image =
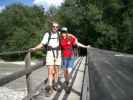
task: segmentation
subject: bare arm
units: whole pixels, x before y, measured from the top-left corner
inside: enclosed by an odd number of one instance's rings
[[[87,46],[79,42],[77,42],[77,46],[84,48],[89,48],[90,46],[91,45],[87,45]]]
[[[68,35],[72,36],[75,40],[75,44],[80,47],[85,48],[90,48],[92,46],[88,45],[85,45],[79,42],[78,41],[76,37],[74,35],[70,34]]]
[[[39,44],[33,48],[29,49],[32,51],[35,51],[41,49],[43,46],[43,44],[41,43]]]

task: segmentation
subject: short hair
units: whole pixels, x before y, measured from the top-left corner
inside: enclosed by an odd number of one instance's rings
[[[51,23],[51,26],[55,25],[54,24],[58,26],[59,28],[59,23],[54,21]]]

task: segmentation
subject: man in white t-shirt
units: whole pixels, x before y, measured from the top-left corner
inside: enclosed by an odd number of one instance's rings
[[[59,24],[55,22],[52,23],[52,28],[50,32],[46,32],[44,35],[42,40],[40,44],[39,44],[33,48],[29,49],[32,51],[35,51],[44,47],[44,45],[47,45],[46,63],[46,64],[48,67],[48,85],[46,89],[47,96],[49,96],[53,93],[53,89],[57,90],[58,86],[59,69],[59,67],[61,64],[61,51],[59,47],[59,35],[58,31],[59,27]],[[54,85],[53,83],[54,80]]]

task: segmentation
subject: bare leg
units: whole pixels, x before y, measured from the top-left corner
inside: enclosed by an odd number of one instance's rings
[[[67,69],[64,69],[64,75],[65,81],[68,81],[68,76],[69,74]]]
[[[51,86],[52,86],[52,82],[54,77],[53,78],[54,66],[50,65],[48,67],[48,85]]]
[[[55,66],[55,71],[54,78],[57,83],[59,76],[59,66]]]

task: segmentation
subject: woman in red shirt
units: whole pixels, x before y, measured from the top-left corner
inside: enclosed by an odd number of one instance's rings
[[[72,70],[74,63],[74,55],[73,46],[75,45],[85,48],[91,47],[88,45],[89,46],[82,45],[84,44],[79,43],[76,37],[70,33],[68,33],[68,29],[65,27],[64,27],[62,28],[61,29],[60,44],[62,52],[62,56],[63,60],[62,58],[63,63],[64,75],[65,81],[64,83],[66,88],[65,89],[68,94],[70,91],[70,84],[71,78],[70,74]]]

